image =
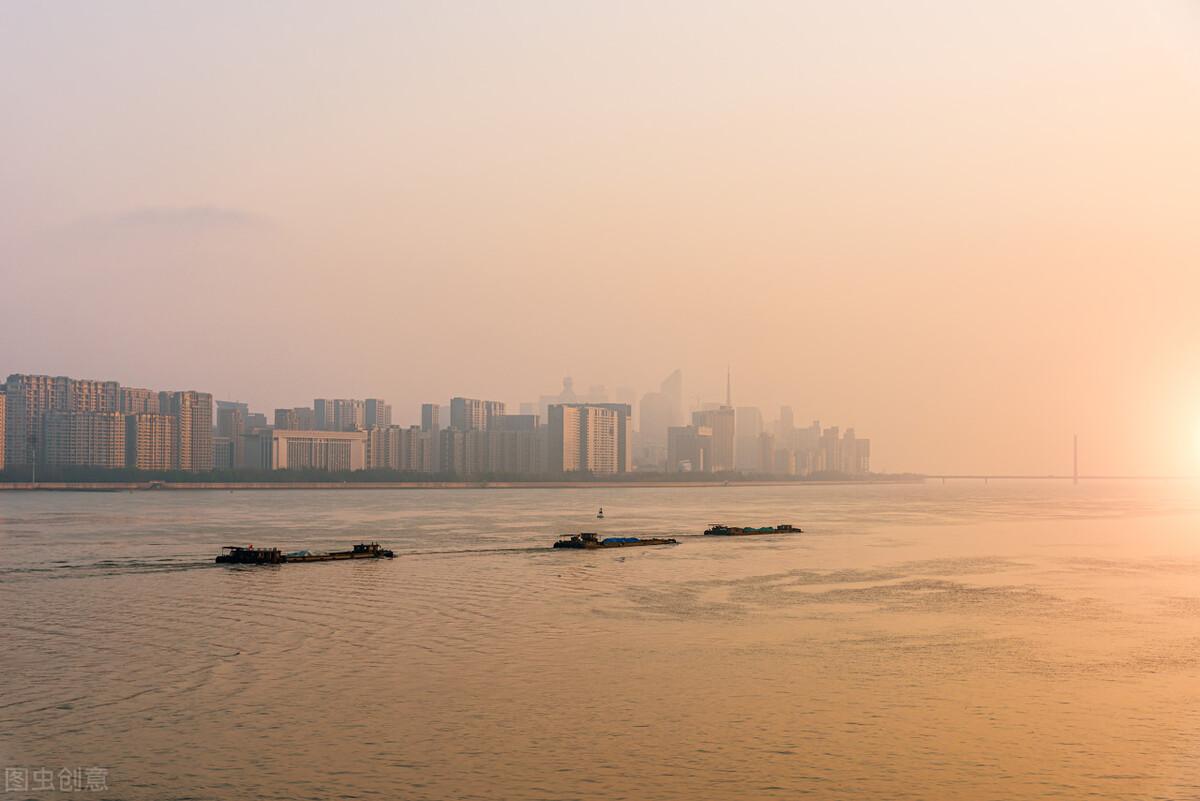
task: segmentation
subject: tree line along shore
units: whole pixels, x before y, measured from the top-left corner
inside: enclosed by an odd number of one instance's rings
[[[634,473],[615,476],[522,476],[486,475],[465,479],[461,476],[417,474],[383,470],[364,470],[331,473],[327,471],[270,471],[242,470],[201,473],[170,471],[104,470],[83,468],[39,469],[35,484],[29,470],[0,471],[0,490],[42,489],[81,490],[194,489],[227,489],[446,488],[509,487],[514,488],[629,487],[717,486],[903,483],[920,482],[924,477],[915,474],[857,475],[826,473],[803,477],[782,478],[773,475],[690,473]]]

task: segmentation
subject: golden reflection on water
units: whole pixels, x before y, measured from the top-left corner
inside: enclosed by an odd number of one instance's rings
[[[0,764],[109,766],[113,798],[330,797],[540,799],[585,798],[1192,798],[1200,795],[1196,731],[1200,730],[1200,522],[1191,487],[987,487],[755,488],[605,491],[255,494],[153,497],[27,496],[0,499],[0,542],[11,557],[0,569],[7,646],[0,658]],[[605,533],[689,533],[712,521],[803,524],[805,535],[731,539],[684,537],[679,547],[579,553],[542,550],[557,533],[591,526],[598,499],[606,507]],[[399,548],[393,562],[226,569],[204,562],[224,540],[318,548],[362,535]]]

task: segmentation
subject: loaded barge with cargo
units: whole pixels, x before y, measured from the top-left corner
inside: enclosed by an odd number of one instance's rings
[[[677,544],[677,539],[671,538],[609,537],[602,539],[595,533],[582,533],[567,537],[563,537],[553,544],[553,548],[572,549],[595,549]]]
[[[781,533],[803,533],[801,529],[790,524],[781,524],[771,527],[732,527],[721,524],[713,524],[710,528],[704,531],[705,536],[735,536],[758,535]]]
[[[394,551],[382,548],[378,543],[360,543],[353,546],[353,550],[316,553],[304,550],[285,553],[277,548],[255,548],[251,545],[246,547],[236,546],[224,546],[220,555],[216,557],[215,562],[226,564],[248,564],[252,565],[368,559],[394,558]]]

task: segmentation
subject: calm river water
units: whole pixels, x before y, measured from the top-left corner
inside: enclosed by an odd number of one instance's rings
[[[1186,483],[991,483],[913,485],[440,491],[0,493],[0,766],[27,771],[106,767],[106,791],[13,791],[0,798],[241,799],[890,799],[1200,799],[1200,486]],[[253,567],[216,566],[211,559],[224,543],[324,549],[375,539],[398,552],[394,561]],[[680,546],[596,552],[548,551],[555,535],[581,530],[679,536]],[[711,522],[803,525],[805,534],[747,538],[692,537]]]

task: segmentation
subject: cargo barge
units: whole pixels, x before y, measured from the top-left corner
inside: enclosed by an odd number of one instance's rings
[[[353,550],[316,553],[305,550],[286,553],[277,548],[255,548],[251,545],[246,547],[236,546],[224,546],[220,555],[216,557],[215,562],[226,564],[247,564],[251,565],[335,561],[341,560],[394,558],[394,551],[382,548],[378,543],[361,543],[353,546]]]
[[[580,534],[562,538],[553,544],[553,548],[572,549],[589,549],[612,548],[678,544],[676,539],[670,538],[609,537],[601,540],[596,533],[580,533]]]
[[[771,527],[732,527],[721,524],[713,524],[710,528],[704,531],[705,536],[736,536],[759,535],[782,533],[803,533],[801,529],[790,524],[781,524]]]

